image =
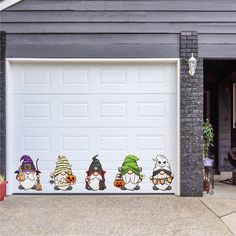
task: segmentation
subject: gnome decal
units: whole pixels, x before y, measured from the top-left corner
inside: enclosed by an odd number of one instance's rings
[[[68,190],[72,190],[72,185],[75,184],[76,180],[76,177],[73,175],[71,167],[68,160],[65,156],[58,156],[58,158],[56,164],[55,170],[51,173],[50,177],[51,177],[50,183],[53,184],[54,184],[54,189],[57,190],[61,190],[65,191]]]
[[[28,190],[32,189],[37,191],[41,191],[42,189],[42,187],[40,183],[40,175],[38,174],[42,173],[38,170],[38,164],[39,159],[36,160],[36,166],[37,168],[35,168],[33,161],[30,156],[26,155],[23,155],[20,160],[22,162],[21,165],[15,173],[17,174],[16,177],[17,181],[18,179],[19,184],[18,188],[21,190]]]
[[[105,183],[105,179],[104,174],[105,176],[106,171],[104,171],[101,164],[99,160],[97,159],[98,155],[97,155],[92,158],[93,159],[88,171],[86,171],[87,175],[86,180],[85,178],[86,185],[86,189],[89,190],[97,191],[98,190],[103,190],[106,188]]]
[[[150,178],[154,186],[153,185],[153,190],[160,190],[162,191],[171,190],[172,188],[170,184],[172,183],[174,177],[171,171],[170,165],[167,159],[164,155],[157,155],[156,158],[152,159],[155,161],[155,165],[154,167],[152,176]]]
[[[128,155],[124,160],[122,167],[119,167],[118,170],[120,173],[117,174],[116,179],[114,182],[114,186],[115,186],[122,189],[120,190],[129,190],[131,191],[140,189],[139,183],[144,179],[144,175],[140,172],[142,172],[142,168],[138,166],[137,162],[139,159],[139,158],[133,155]]]

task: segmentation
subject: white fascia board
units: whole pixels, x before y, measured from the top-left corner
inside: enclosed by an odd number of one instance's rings
[[[1,11],[19,2],[23,0],[1,0],[0,3],[0,11]]]

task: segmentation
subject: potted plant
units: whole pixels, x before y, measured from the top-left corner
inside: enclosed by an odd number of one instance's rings
[[[213,128],[211,124],[207,118],[203,125],[203,129],[204,147],[203,158],[204,166],[208,166],[209,167],[213,166],[214,162],[210,155],[210,148],[213,147],[213,143],[214,137]]]
[[[5,179],[3,175],[0,175],[0,201],[3,201],[6,194],[6,184],[8,183]]]

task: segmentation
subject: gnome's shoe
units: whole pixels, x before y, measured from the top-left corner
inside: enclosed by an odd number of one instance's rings
[[[124,187],[122,187],[121,190],[126,190],[126,188]]]
[[[98,189],[102,191],[106,189],[106,186],[102,187]]]
[[[54,187],[54,190],[58,190],[56,191],[60,190],[58,186],[56,184]]]
[[[23,190],[24,188],[24,187],[20,185],[19,184],[18,189]]]
[[[167,190],[171,190],[172,188],[173,187],[169,186],[165,189]]]
[[[68,186],[67,190],[72,190],[72,186],[70,186],[72,185]]]
[[[36,190],[36,185],[35,185],[30,189],[35,190]]]
[[[140,186],[138,185],[133,189],[135,190],[139,190],[140,188]]]
[[[86,189],[90,191],[93,190],[90,186],[86,186]]]
[[[155,184],[153,187],[153,190],[159,190],[159,189]]]

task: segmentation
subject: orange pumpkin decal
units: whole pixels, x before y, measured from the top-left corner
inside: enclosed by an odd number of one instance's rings
[[[24,182],[25,180],[25,176],[23,172],[19,172],[17,176],[17,180],[21,182]]]
[[[125,186],[125,183],[123,179],[116,179],[114,182],[114,186],[118,188],[121,188]]]
[[[66,182],[71,184],[75,184],[76,180],[76,176],[74,175],[67,175],[66,180]]]

